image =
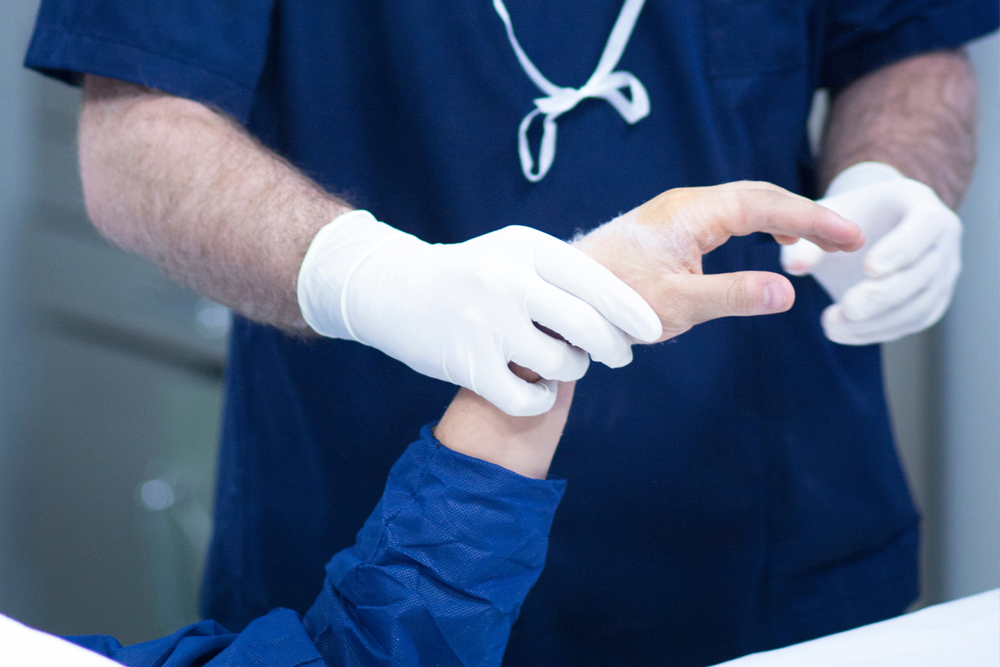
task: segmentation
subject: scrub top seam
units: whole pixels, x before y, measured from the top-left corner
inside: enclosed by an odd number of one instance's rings
[[[200,71],[223,80],[247,92],[253,93],[257,86],[250,86],[235,80],[228,76],[212,69],[208,68],[197,62],[181,58],[143,46],[133,44],[87,33],[70,30],[57,26],[39,26],[38,32],[50,32],[77,40],[90,40],[125,48],[131,49]],[[70,67],[54,67],[51,69],[64,69],[84,74],[91,73],[81,70],[75,70]],[[50,67],[45,64],[40,67]]]
[[[882,553],[908,533],[921,527],[922,518],[918,515],[907,521],[900,524],[898,528],[889,533],[887,537],[875,543],[851,553],[830,561],[799,570],[772,576],[772,580],[779,586],[798,577],[820,574],[842,567],[848,566],[861,560],[867,560]]]

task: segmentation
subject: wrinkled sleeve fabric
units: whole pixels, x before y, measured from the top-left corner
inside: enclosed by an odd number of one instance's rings
[[[425,665],[499,665],[520,605],[543,568],[551,523],[565,486],[564,480],[532,480],[490,463],[464,456],[439,444],[428,425],[392,468],[381,500],[357,536],[356,544],[332,557],[322,591],[303,619],[291,610],[279,609],[253,621],[241,634],[232,633],[213,621],[202,621],[164,638],[127,647],[106,636],[70,637],[72,641],[126,665],[175,667],[257,665],[296,667],[302,665],[354,666]]]
[[[122,80],[158,89],[218,108],[242,122],[246,121],[267,53],[273,0],[194,0],[186,2],[159,2],[155,0],[42,0],[25,61],[26,66],[70,83],[78,84],[86,73]]]
[[[1000,5],[994,0],[828,0],[820,77],[820,86],[829,88],[835,93],[856,79],[883,66],[907,57],[935,50],[957,48],[975,38],[996,30],[1000,21]]]

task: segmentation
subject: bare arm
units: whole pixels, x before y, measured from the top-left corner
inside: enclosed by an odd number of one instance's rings
[[[460,390],[435,429],[435,437],[449,449],[499,465],[524,476],[539,479],[545,479],[568,416],[575,388],[575,382],[559,383],[556,403],[550,411],[536,417],[512,417],[503,412],[475,393],[465,388]],[[511,363],[511,368],[520,378],[535,382],[541,377],[529,370]]]
[[[975,124],[977,89],[975,77],[964,51],[945,51],[911,57],[875,71],[856,81],[837,95],[833,102],[822,144],[819,168],[822,192],[836,175],[851,165],[864,161],[877,161],[889,164],[907,176],[931,186],[948,206],[954,209],[958,207],[968,186],[975,160]]]
[[[86,77],[79,138],[80,167],[87,209],[96,227],[111,241],[154,262],[173,279],[256,320],[291,330],[307,331],[296,298],[296,276],[311,239],[321,227],[351,207],[328,194],[286,162],[262,146],[234,122],[200,104],[139,86],[90,75]]]

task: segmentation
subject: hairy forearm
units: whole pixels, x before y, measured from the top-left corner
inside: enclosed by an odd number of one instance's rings
[[[79,135],[80,168],[87,208],[96,227],[111,241],[152,261],[175,280],[258,321],[301,332],[307,331],[296,298],[296,276],[312,237],[324,225],[349,208],[249,136],[240,126],[202,105],[153,90],[98,77],[87,76]]]
[[[839,172],[858,162],[877,161],[889,164],[907,176],[929,185],[947,205],[954,209],[960,204],[968,186],[975,160],[975,125],[977,94],[976,80],[967,56],[961,51],[947,51],[915,56],[877,70],[851,84],[834,98],[822,144],[819,167],[821,192]]]

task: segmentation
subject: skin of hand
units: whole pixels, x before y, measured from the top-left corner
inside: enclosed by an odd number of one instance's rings
[[[334,197],[246,133],[238,124],[201,104],[144,87],[87,74],[79,126],[79,160],[86,205],[94,225],[110,241],[153,262],[176,281],[255,320],[301,334],[309,333],[296,298],[296,277],[311,240],[322,227],[352,207]]]
[[[547,413],[532,417],[511,417],[473,392],[463,388],[458,393],[435,428],[435,437],[448,448],[472,457],[490,462],[527,477],[544,480],[562,434],[573,398],[575,382],[559,382],[556,403]],[[522,379],[531,382],[541,379],[537,373],[511,363],[511,370]]]
[[[709,275],[702,274],[701,257],[733,237],[758,232],[769,232],[783,245],[804,237],[827,250],[854,251],[865,243],[859,227],[832,211],[774,185],[760,182],[736,182],[713,187],[672,189],[578,239],[573,244],[611,270],[636,291],[654,308],[663,325],[662,341],[678,335],[703,322],[720,317],[773,314],[790,309],[794,301],[794,290],[787,278],[775,273],[754,271]]]
[[[859,227],[811,201],[768,183],[740,182],[711,187],[670,190],[575,241],[575,245],[598,261],[638,292],[654,308],[663,325],[662,341],[673,337],[702,322],[723,316],[769,314],[788,310],[794,301],[794,290],[786,277],[766,271],[703,275],[700,257],[735,236],[761,231],[772,233],[779,242],[787,244],[804,237],[829,250],[856,250],[865,242]],[[434,430],[440,443],[458,452],[505,467],[524,476],[544,479],[564,428],[576,383],[559,383],[556,403],[549,412],[533,417],[510,417],[470,390],[461,389]],[[511,363],[511,371],[529,383],[541,379],[537,373]],[[556,338],[554,332],[538,327]]]
[[[867,161],[883,162],[896,168],[904,175],[930,186],[947,206],[956,211],[968,187],[976,157],[976,115],[978,91],[975,75],[967,56],[962,50],[936,52],[910,57],[879,69],[855,81],[836,95],[831,106],[821,145],[819,167],[821,192],[825,190],[835,176],[854,164]]]

